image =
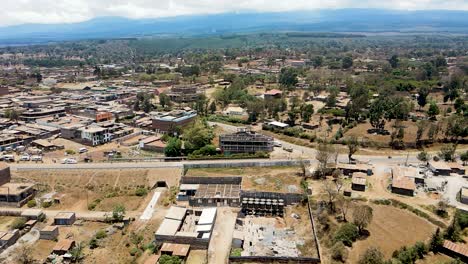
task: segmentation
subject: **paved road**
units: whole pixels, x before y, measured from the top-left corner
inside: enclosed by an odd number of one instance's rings
[[[156,205],[159,199],[162,192],[161,190],[155,190],[154,194],[153,194],[152,198],[145,209],[140,217],[140,220],[149,220],[152,218],[153,214],[156,209]]]

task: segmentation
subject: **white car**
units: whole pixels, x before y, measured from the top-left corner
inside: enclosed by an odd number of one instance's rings
[[[79,151],[80,155],[81,153],[85,153],[88,152],[88,149],[84,147],[80,148]]]
[[[24,154],[20,157],[20,161],[28,161],[32,158],[27,154]]]
[[[274,141],[273,145],[274,143],[274,147],[281,147],[282,145],[282,143],[278,141]]]
[[[62,160],[62,164],[77,164],[77,163],[76,159],[72,158],[65,158]]]
[[[42,161],[42,156],[36,155],[34,156],[32,156],[31,159],[33,161]]]

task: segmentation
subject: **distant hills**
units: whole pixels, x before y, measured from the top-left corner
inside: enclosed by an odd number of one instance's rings
[[[212,15],[184,16],[154,19],[130,19],[119,17],[102,17],[79,23],[61,24],[28,24],[4,27],[0,27],[0,45],[15,45],[90,39],[103,39],[153,36],[157,37],[172,36],[196,36],[219,35],[237,33],[268,32],[394,32],[417,33],[425,32],[468,33],[468,11],[404,11],[373,9],[339,9],[337,10],[324,10],[271,13],[228,13]]]

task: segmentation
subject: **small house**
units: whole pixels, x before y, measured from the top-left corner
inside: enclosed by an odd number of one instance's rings
[[[448,166],[446,162],[441,161],[435,162],[437,161],[429,161],[429,168],[433,173],[433,174],[437,176],[441,175],[445,176],[449,176],[452,171],[452,169]]]
[[[57,225],[74,225],[72,224],[76,221],[76,217],[75,213],[71,212],[59,212],[54,218],[54,224]]]
[[[3,232],[5,231],[0,231],[0,248],[6,248],[16,243],[16,242],[20,237],[20,233],[18,229],[14,229],[16,230],[9,231]]]
[[[409,196],[414,196],[414,192],[416,188],[416,183],[415,185],[414,179],[407,177],[402,176],[404,177],[394,177],[393,176],[391,188],[392,186],[392,193]]]
[[[75,247],[75,242],[74,240],[66,239],[62,239],[64,240],[59,240],[54,247],[52,253],[60,256],[65,254]]]
[[[183,260],[185,260],[187,257],[190,251],[190,245],[188,244],[183,244],[167,243],[163,243],[160,250],[161,251],[161,255],[165,255],[176,256]]]
[[[57,226],[47,226],[40,230],[40,239],[47,240],[56,240],[59,234],[59,227]]]
[[[351,189],[355,191],[362,191],[364,192],[366,188],[367,181],[366,177],[367,175],[361,172],[357,172],[355,173],[354,174],[353,172]]]
[[[441,252],[453,258],[456,258],[460,260],[465,263],[468,263],[468,246],[457,243],[452,242],[448,240],[445,240],[442,247]]]
[[[44,213],[39,209],[27,209],[23,211],[22,210],[21,216],[29,220],[37,220],[43,217],[44,215]]]
[[[451,162],[446,164],[450,167],[452,173],[455,173],[461,175],[465,175],[466,169],[465,171],[465,167],[460,164],[456,162]]]

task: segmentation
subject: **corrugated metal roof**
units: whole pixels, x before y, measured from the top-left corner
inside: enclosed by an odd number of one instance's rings
[[[202,213],[199,219],[198,224],[199,225],[209,225],[214,223],[215,218],[217,210],[218,209],[214,207],[212,208],[207,208],[202,210]]]

